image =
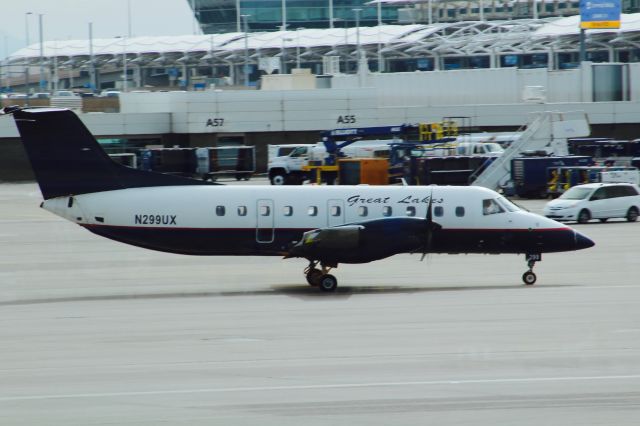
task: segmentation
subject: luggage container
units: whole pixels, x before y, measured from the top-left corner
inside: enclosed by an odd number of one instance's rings
[[[143,170],[171,174],[176,174],[191,177],[196,173],[196,159],[194,154],[195,148],[154,148],[152,149],[145,149],[141,151],[141,167]]]
[[[343,159],[339,160],[338,165],[339,172],[338,179],[340,185],[356,185],[360,184],[379,185],[387,185],[389,182],[389,169],[388,160],[384,159],[378,159],[371,158],[367,159]]]
[[[518,157],[511,160],[511,180],[513,181],[515,194],[523,198],[546,198],[548,195],[548,190],[550,183],[547,170],[550,168],[566,166],[589,166],[593,164],[593,157],[585,156],[566,156],[562,157]]]
[[[249,180],[255,171],[255,146],[227,146],[225,147],[212,147],[198,148],[194,151],[197,162],[196,174],[205,180],[215,180],[222,176],[232,176],[239,180]]]

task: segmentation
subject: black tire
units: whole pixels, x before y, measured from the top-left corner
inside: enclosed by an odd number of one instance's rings
[[[323,275],[321,270],[315,268],[311,270],[306,274],[306,277],[308,284],[315,287],[319,286],[322,275]]]
[[[287,181],[287,176],[281,173],[274,173],[270,178],[271,185],[286,185]]]
[[[591,216],[590,212],[586,209],[584,209],[580,211],[577,218],[577,222],[581,224],[584,224],[590,221],[591,220]]]
[[[601,218],[598,220],[602,223],[603,223],[607,222],[608,218]]]
[[[531,271],[527,271],[522,275],[522,279],[525,285],[532,285],[536,282],[537,278],[535,274]]]
[[[337,280],[333,275],[329,274],[324,274],[321,278],[319,282],[319,286],[322,291],[325,292],[332,292],[336,290],[337,286]]]
[[[635,207],[630,207],[627,213],[626,218],[628,222],[636,222],[638,218],[638,209]]]

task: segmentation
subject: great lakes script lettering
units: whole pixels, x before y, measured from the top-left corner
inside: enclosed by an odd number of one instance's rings
[[[430,200],[431,196],[419,196],[409,195],[397,200],[392,200],[391,197],[363,197],[359,195],[353,195],[346,200],[350,207],[356,205],[379,204],[428,204]],[[444,199],[440,198],[438,199],[434,198],[432,203],[442,203]]]

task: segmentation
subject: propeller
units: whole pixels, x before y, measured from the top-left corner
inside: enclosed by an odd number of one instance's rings
[[[433,198],[433,189],[430,194],[425,220],[426,222],[426,229],[425,242],[423,246],[423,252],[420,260],[423,261],[427,254],[427,253],[431,251],[432,245],[433,235],[434,231],[440,230],[442,227],[438,224],[433,222],[433,214],[432,210]]]

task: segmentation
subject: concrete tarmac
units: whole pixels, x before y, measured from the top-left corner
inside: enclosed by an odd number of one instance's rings
[[[432,255],[420,263],[420,255],[403,255],[366,265],[341,265],[335,272],[340,286],[336,294],[323,294],[307,285],[302,274],[305,261],[250,257],[190,257],[153,252],[102,239],[37,207],[42,199],[35,184],[0,184],[0,425],[419,425],[637,425],[640,417],[640,268],[639,264],[640,224],[620,221],[575,226],[597,243],[594,248],[578,252],[545,255],[535,269],[539,280],[533,288],[522,285],[520,276],[526,269],[524,256]],[[540,211],[544,201],[524,201],[525,207]]]

